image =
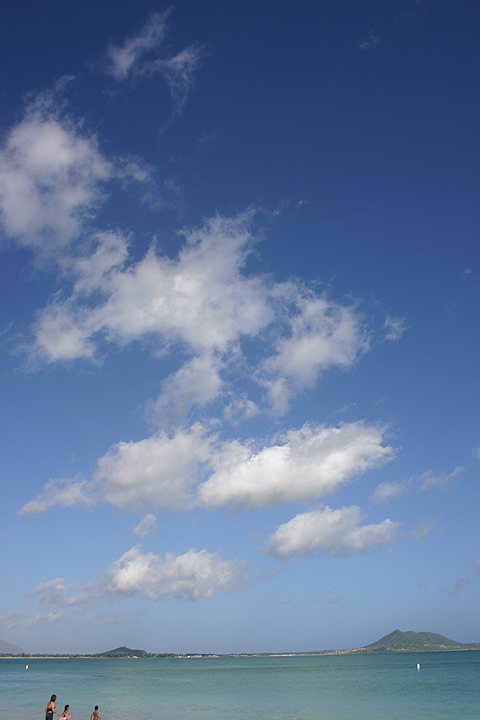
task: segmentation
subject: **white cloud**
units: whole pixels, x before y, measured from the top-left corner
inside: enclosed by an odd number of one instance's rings
[[[122,268],[118,265],[124,258],[125,241],[117,237],[118,249],[110,254],[103,249],[105,243],[112,244],[112,234],[97,235],[99,245],[95,252],[71,265],[71,270],[79,275],[71,297],[55,301],[55,312],[61,316],[61,325],[67,322],[90,342],[94,333],[102,331],[109,340],[125,343],[156,335],[165,351],[173,343],[184,343],[195,353],[212,357],[213,351],[224,352],[242,336],[257,335],[273,318],[273,311],[269,305],[267,288],[261,278],[245,276],[240,272],[250,251],[252,239],[247,227],[251,216],[243,215],[235,219],[215,218],[200,230],[187,233],[187,241],[175,261],[156,254],[153,247],[138,264]],[[36,329],[36,349],[48,359],[53,355],[48,340],[41,334],[45,324],[54,322],[52,310],[48,308],[40,314]],[[92,294],[105,299],[92,308]],[[102,255],[101,274],[98,269],[98,254]]]
[[[119,81],[125,80],[130,74],[144,73],[144,64],[142,60],[144,56],[162,45],[167,31],[166,22],[171,10],[161,13],[153,13],[142,29],[137,35],[127,38],[122,46],[110,45],[108,52],[108,63],[105,71]]]
[[[130,511],[161,506],[182,511],[196,506],[215,507],[229,504],[238,509],[267,507],[275,503],[308,502],[332,493],[339,485],[351,480],[356,476],[393,459],[394,449],[384,443],[385,427],[356,422],[335,427],[311,427],[307,425],[299,430],[290,430],[276,443],[256,450],[252,441],[221,441],[198,423],[187,429],[177,428],[169,435],[164,430],[138,442],[121,442],[114,445],[98,461],[92,481],[52,481],[46,485],[42,494],[22,508],[20,514],[35,514],[57,505],[92,504],[94,495],[119,510]]]
[[[126,552],[95,579],[84,585],[78,585],[59,578],[39,584],[27,595],[37,599],[41,605],[55,607],[50,611],[28,612],[18,610],[0,615],[0,630],[22,632],[37,626],[55,623],[68,623],[69,627],[75,622],[89,625],[119,623],[120,618],[116,615],[102,613],[97,610],[99,604],[124,597],[143,596],[153,600],[172,598],[193,601],[203,598],[210,598],[215,591],[240,592],[250,585],[250,572],[245,563],[238,561],[221,560],[218,553],[209,553],[205,550],[198,552],[193,548],[179,557],[169,552],[162,558],[152,553],[143,554],[138,544]]]
[[[242,443],[234,441],[224,443],[213,459],[214,473],[198,488],[201,501],[207,506],[217,506],[229,503],[239,508],[260,508],[283,502],[307,502],[332,493],[339,485],[368,470],[392,459],[394,455],[393,449],[382,444],[386,428],[357,422],[336,427],[311,427],[307,425],[300,430],[290,430],[284,437],[281,443],[256,451],[251,443]]]
[[[133,529],[132,533],[139,537],[146,537],[151,531],[157,527],[156,519],[157,521],[156,515],[150,513],[145,516],[137,526]]]
[[[17,514],[21,515],[30,516],[43,513],[48,509],[56,506],[65,508],[78,505],[82,505],[87,507],[92,505],[94,501],[89,492],[89,483],[85,480],[76,480],[62,479],[49,480],[45,485],[41,494],[33,500],[26,503]]]
[[[270,538],[268,546],[268,553],[275,558],[284,559],[294,556],[303,557],[308,557],[317,552],[323,552],[337,557],[342,556],[354,551],[362,553],[373,548],[378,548],[386,545],[391,542],[400,523],[387,519],[378,524],[359,526],[361,518],[360,508],[354,506],[349,508],[345,507],[339,510],[333,510],[328,507],[315,511],[299,514],[288,522],[278,527],[276,531]]]
[[[394,498],[403,495],[406,491],[410,484],[409,480],[398,482],[385,482],[378,485],[375,490],[372,496],[369,497],[369,500],[378,504],[385,504]]]
[[[222,367],[222,363],[218,357],[205,353],[186,362],[177,372],[173,374],[164,382],[161,395],[150,407],[151,414],[166,419],[172,419],[177,422],[184,419],[187,415],[189,410],[195,405],[204,405],[214,400],[220,395],[224,384],[220,376],[220,371]]]
[[[100,185],[112,175],[111,165],[100,154],[95,137],[84,132],[69,119],[61,116],[54,109],[54,94],[46,93],[38,96],[27,109],[25,119],[10,131],[0,152],[0,204],[1,220],[5,233],[20,244],[45,253],[55,252],[63,249],[79,236],[85,223],[94,213],[104,198]]]
[[[194,405],[204,405],[229,394],[231,375],[239,370],[266,389],[267,399],[276,414],[284,414],[293,396],[316,383],[321,372],[335,367],[349,368],[369,346],[364,320],[354,305],[344,306],[323,296],[318,297],[300,282],[276,283],[269,278],[245,273],[245,265],[255,243],[252,232],[253,212],[247,212],[233,218],[217,217],[210,219],[201,228],[185,231],[186,241],[175,259],[158,254],[153,247],[136,263],[129,261],[128,240],[118,232],[97,232],[88,242],[88,250],[82,256],[62,258],[61,270],[74,281],[70,296],[58,292],[46,307],[38,313],[29,350],[31,362],[59,362],[77,359],[98,360],[98,345],[104,341],[121,345],[148,339],[155,352],[162,355],[173,349],[183,351],[184,363],[164,381],[163,392],[150,409],[171,423],[184,419]],[[250,350],[245,354],[247,340],[255,338],[263,344],[263,354]],[[255,405],[243,394],[252,413]]]
[[[88,601],[93,587],[91,583],[85,587],[78,586],[74,583],[69,584],[62,578],[57,578],[45,583],[38,583],[36,587],[27,595],[36,597],[41,604],[53,604],[64,608],[77,606]]]
[[[274,411],[283,415],[288,407],[288,400],[299,391],[314,386],[320,372],[333,367],[348,368],[354,364],[360,354],[368,349],[368,340],[361,316],[354,306],[345,306],[328,300],[325,296],[319,297],[309,294],[299,296],[298,287],[286,284],[281,289],[280,298],[283,312],[290,308],[290,315],[286,321],[286,328],[276,343],[276,353],[265,361],[259,372],[259,380],[266,388]],[[292,301],[288,307],[289,293]]]
[[[177,556],[168,553],[163,560],[158,556],[151,553],[141,554],[139,546],[135,546],[116,561],[105,572],[101,584],[103,592],[109,597],[143,595],[154,600],[170,596],[180,599],[189,600],[211,597],[215,590],[221,588],[227,591],[237,591],[244,588],[248,582],[248,573],[244,564],[237,561],[221,561],[217,553],[208,553],[204,550],[198,552],[193,548],[183,555]]]
[[[248,399],[245,395],[234,398],[228,405],[225,406],[223,414],[225,419],[234,424],[240,420],[247,420],[252,418],[259,414],[259,408],[253,401]]]
[[[197,425],[189,430],[177,430],[171,438],[164,431],[139,442],[121,442],[113,446],[106,455],[99,459],[94,477],[94,483],[104,499],[119,510],[137,510],[145,506],[149,507],[162,506],[175,509],[186,509],[194,504],[194,487],[202,476],[203,463],[210,461],[212,438],[207,438],[201,426]]]
[[[209,553],[205,550],[197,552],[194,548],[179,556],[169,553],[163,558],[152,553],[142,554],[140,545],[136,545],[111,564],[99,577],[83,586],[69,583],[61,577],[38,585],[28,595],[36,596],[40,603],[55,605],[61,608],[71,608],[75,610],[75,606],[121,597],[143,595],[154,600],[170,597],[187,600],[211,597],[217,588],[233,592],[245,589],[249,582],[250,573],[243,561],[222,561],[217,553]]]

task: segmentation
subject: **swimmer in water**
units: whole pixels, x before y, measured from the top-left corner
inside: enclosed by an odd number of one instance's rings
[[[55,707],[56,695],[52,695],[50,700],[47,704],[45,710],[45,720],[53,720],[53,715],[56,714],[60,718],[60,714],[55,710]]]
[[[69,713],[69,704],[65,705],[64,710],[60,717],[61,719],[66,720],[71,720],[71,717]]]
[[[92,714],[91,715],[90,720],[101,720],[101,719],[98,714],[98,706],[96,705]]]

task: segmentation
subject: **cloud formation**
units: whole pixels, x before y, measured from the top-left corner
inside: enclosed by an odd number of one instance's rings
[[[369,497],[369,500],[378,504],[385,504],[394,498],[404,494],[411,483],[411,479],[398,482],[394,481],[381,483],[375,489],[373,495]]]
[[[327,507],[322,509],[299,514],[287,523],[280,525],[269,540],[267,551],[274,558],[285,559],[296,556],[304,559],[319,551],[338,557],[354,552],[361,553],[387,545],[391,542],[400,524],[387,519],[378,524],[360,526],[361,514],[360,508],[355,506],[334,510]]]
[[[221,442],[216,435],[210,434],[198,423],[188,429],[177,428],[170,436],[163,430],[142,441],[115,444],[99,461],[91,483],[72,481],[71,489],[66,481],[61,484],[47,483],[43,493],[22,508],[21,514],[35,514],[65,502],[91,503],[96,496],[119,510],[133,511],[145,508],[163,507],[178,510],[186,510],[196,506],[210,508],[229,505],[238,510],[265,508],[278,503],[309,502],[331,494],[341,485],[369,470],[393,459],[395,450],[384,442],[386,427],[357,422],[330,427],[306,425],[299,430],[291,430],[270,444],[257,448],[253,440],[242,442],[237,440]]]
[[[166,21],[172,10],[168,10],[163,13],[153,13],[137,35],[126,38],[122,46],[110,45],[107,55],[108,59],[105,71],[117,81],[122,81],[133,74],[145,74],[145,55],[159,48],[163,44],[167,31]]]
[[[211,438],[206,437],[201,426],[198,425],[189,430],[177,430],[171,438],[164,431],[139,442],[119,443],[112,447],[98,462],[94,478],[94,483],[104,500],[119,510],[136,510],[145,507],[156,507],[161,506],[176,510],[192,508],[194,501],[194,488],[201,478],[203,465],[211,459]]]
[[[76,506],[83,506],[88,507],[94,505],[94,500],[89,491],[89,483],[85,480],[60,478],[62,479],[49,480],[45,485],[41,494],[37,496],[34,500],[27,502],[21,509],[18,514],[22,516],[30,516],[44,513],[49,509],[56,506],[65,508]]]
[[[165,382],[157,402],[151,403],[151,410],[178,423],[193,407],[210,403],[229,391],[228,373],[243,366],[246,376],[266,390],[265,399],[275,414],[284,415],[292,398],[318,381],[319,374],[333,368],[349,369],[370,346],[364,318],[355,305],[338,303],[324,295],[320,297],[298,280],[276,283],[271,278],[245,272],[245,265],[256,241],[252,231],[253,213],[247,212],[232,218],[218,216],[206,221],[202,227],[185,231],[185,242],[174,259],[158,254],[153,246],[136,264],[130,261],[128,240],[119,232],[98,232],[92,237],[85,254],[64,259],[62,267],[74,281],[71,294],[57,294],[37,316],[30,348],[30,361],[47,363],[97,358],[99,345],[105,341],[122,346],[147,339],[156,353],[182,350],[185,361]],[[248,339],[257,339],[264,347],[263,357],[245,346]]]
[[[464,466],[458,466],[449,474],[444,472],[438,473],[430,470],[418,476],[399,481],[385,482],[378,485],[369,500],[378,504],[385,504],[394,498],[406,494],[409,490],[413,488],[417,491],[425,491],[432,488],[442,489],[446,487],[451,481],[465,470]]]
[[[47,254],[63,250],[80,235],[85,224],[93,215],[105,197],[102,186],[113,174],[112,165],[100,154],[95,136],[84,132],[79,124],[58,112],[55,107],[55,94],[46,92],[37,96],[29,105],[24,119],[8,133],[0,151],[0,204],[1,222],[6,235],[15,239],[19,244]]]
[[[196,600],[202,597],[208,598],[219,588],[229,591],[237,591],[244,588],[248,582],[248,572],[244,564],[237,561],[221,561],[217,553],[208,553],[204,550],[198,552],[193,548],[183,555],[177,556],[168,553],[163,560],[152,553],[142,554],[139,546],[135,546],[107,569],[101,582],[102,591],[109,597],[143,595],[154,600],[169,597],[185,600]]]
[[[164,78],[169,88],[173,103],[173,117],[180,115],[185,105],[188,94],[194,85],[195,75],[205,54],[204,49],[196,44],[185,48],[175,55],[160,56],[168,30],[166,22],[171,12],[171,8],[162,13],[153,13],[138,34],[127,38],[121,46],[111,44],[108,50],[105,72],[118,82],[131,81],[159,74]]]
[[[332,427],[317,427],[305,426],[300,430],[291,430],[282,437],[281,442],[256,451],[252,445],[232,441],[224,444],[213,460],[214,472],[199,488],[200,499],[207,506],[217,506],[230,503],[237,508],[265,508],[275,503],[308,502],[330,494],[341,484],[366,471],[391,459],[394,454],[392,447],[382,445],[386,428],[353,423]]]
[[[157,527],[156,519],[157,520],[155,515],[149,512],[141,521],[131,532],[138,537],[146,537],[153,530]]]
[[[192,548],[183,555],[166,554],[164,558],[152,553],[142,554],[140,545],[136,545],[111,564],[99,577],[83,586],[70,583],[61,578],[38,584],[30,594],[38,599],[41,604],[55,605],[61,608],[72,608],[78,605],[124,597],[143,596],[156,600],[172,597],[181,600],[194,600],[211,597],[217,589],[234,592],[244,589],[249,584],[249,572],[245,564],[238,561],[222,561],[217,553],[208,553],[205,549],[199,552]]]

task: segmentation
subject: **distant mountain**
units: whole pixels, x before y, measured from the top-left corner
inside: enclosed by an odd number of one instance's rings
[[[0,654],[9,655],[19,655],[24,653],[23,649],[15,645],[6,642],[0,639]]]
[[[136,656],[138,657],[147,656],[150,654],[143,650],[132,649],[122,646],[109,651],[104,652],[100,654],[103,657],[113,656],[118,657],[131,657]]]
[[[427,632],[416,632],[412,631],[402,632],[396,629],[395,631],[383,637],[379,640],[365,647],[366,651],[377,653],[398,652],[437,652],[457,650],[480,650],[480,643],[472,644],[463,644],[449,639],[439,634]]]

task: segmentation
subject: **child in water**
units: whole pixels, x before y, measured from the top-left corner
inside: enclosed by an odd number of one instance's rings
[[[69,704],[65,705],[64,710],[60,717],[60,720],[71,720],[71,717],[69,713]]]
[[[90,720],[101,720],[101,719],[98,714],[98,706],[96,705],[92,714],[91,715]]]

